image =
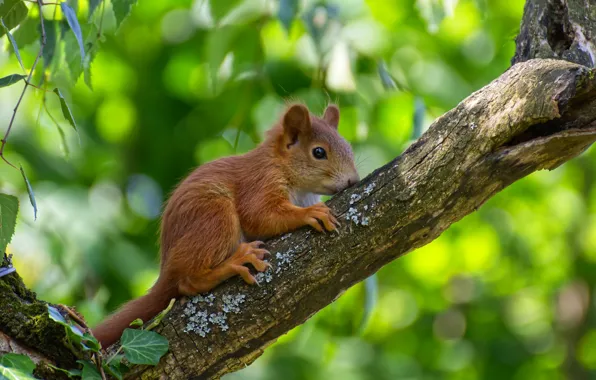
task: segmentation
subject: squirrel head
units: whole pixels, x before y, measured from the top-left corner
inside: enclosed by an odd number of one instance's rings
[[[329,105],[326,109],[322,118],[312,115],[305,105],[294,104],[287,109],[282,118],[281,125],[281,136],[278,135],[278,152],[284,159],[285,167],[291,186],[297,190],[324,195],[332,195],[354,184],[360,180],[355,166],[353,153],[350,144],[338,134],[339,108],[335,105]]]

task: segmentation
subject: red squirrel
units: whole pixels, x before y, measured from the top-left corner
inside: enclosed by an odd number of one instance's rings
[[[269,130],[264,141],[253,150],[245,154],[218,159],[198,167],[178,185],[167,202],[162,218],[160,239],[161,261],[159,278],[147,294],[128,303],[93,330],[93,334],[105,348],[117,341],[126,327],[137,318],[147,321],[166,308],[172,298],[195,295],[209,291],[230,277],[240,275],[246,283],[255,285],[256,281],[245,264],[250,264],[258,271],[265,271],[270,265],[263,260],[268,251],[262,248],[262,239],[285,233],[307,225],[321,232],[335,230],[338,223],[328,207],[318,199],[320,195],[332,195],[359,181],[352,150],[348,142],[341,137],[337,131],[340,114],[337,105],[328,105],[322,118],[312,115],[305,105],[295,104],[288,107],[280,121]]]

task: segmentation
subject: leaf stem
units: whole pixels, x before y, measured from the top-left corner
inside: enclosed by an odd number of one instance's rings
[[[4,150],[10,133],[15,120],[18,109],[23,99],[27,89],[30,84],[34,71],[43,53],[43,50],[46,43],[46,36],[43,16],[42,11],[42,7],[44,4],[42,0],[37,0],[40,15],[40,19],[42,38],[38,55],[37,56],[30,71],[21,94],[15,107],[8,126],[3,138],[2,137],[0,148],[0,157],[9,165],[14,168],[18,170],[19,169],[5,158],[4,154]]]

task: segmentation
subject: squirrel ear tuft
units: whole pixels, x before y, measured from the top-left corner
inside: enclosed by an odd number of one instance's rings
[[[339,109],[336,105],[332,104],[330,104],[326,109],[324,113],[323,120],[331,126],[336,129],[338,128],[340,113]]]
[[[299,135],[304,135],[310,133],[311,125],[310,118],[310,114],[306,106],[299,104],[291,106],[286,112],[283,117],[283,122],[284,134],[289,138],[288,147],[296,143]]]

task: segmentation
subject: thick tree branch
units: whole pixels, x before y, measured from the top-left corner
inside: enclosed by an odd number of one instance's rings
[[[267,244],[272,253],[273,270],[261,277],[261,286],[251,287],[236,279],[221,286],[207,296],[177,304],[158,330],[170,340],[171,350],[156,368],[135,368],[129,378],[155,379],[164,374],[170,379],[215,378],[248,365],[258,357],[268,345],[330,303],[351,286],[364,279],[392,260],[435,239],[453,223],[480,207],[486,200],[511,183],[537,170],[554,168],[582,152],[596,140],[596,94],[594,72],[582,66],[559,60],[532,60],[514,66],[498,79],[470,96],[454,109],[435,121],[431,128],[403,154],[365,179],[357,186],[334,197],[329,203],[344,224],[339,235],[322,235],[306,229],[272,240]]]

